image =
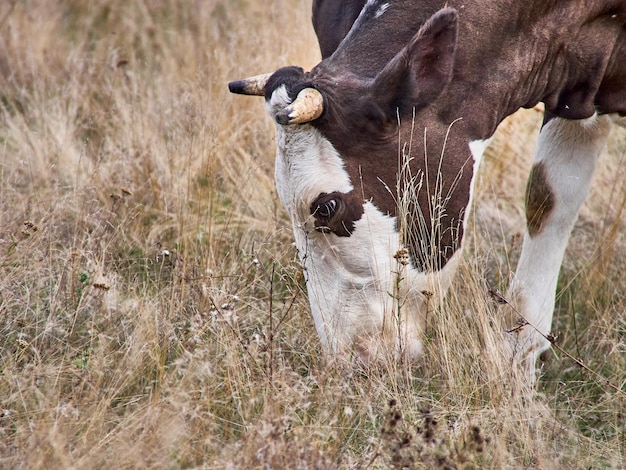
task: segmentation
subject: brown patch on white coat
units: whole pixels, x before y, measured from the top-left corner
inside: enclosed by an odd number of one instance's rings
[[[526,195],[526,203],[525,207],[526,213],[528,234],[532,237],[538,234],[541,230],[544,222],[550,214],[555,204],[553,191],[550,187],[544,164],[540,162],[534,164],[531,170],[527,186]]]

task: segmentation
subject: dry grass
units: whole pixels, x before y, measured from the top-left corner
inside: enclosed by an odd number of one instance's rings
[[[273,131],[260,100],[228,96],[226,81],[296,63],[309,68],[317,59],[316,43],[309,24],[309,2],[272,1],[272,8],[253,1],[107,0],[10,1],[0,6],[0,468],[262,468],[434,468],[622,468],[626,465],[625,398],[558,355],[548,364],[536,398],[529,401],[508,364],[493,353],[499,334],[497,308],[487,295],[488,286],[504,287],[515,263],[523,228],[522,197],[538,115],[530,110],[507,123],[488,154],[482,177],[470,252],[447,301],[430,316],[425,360],[411,370],[391,364],[365,371],[348,370],[323,362],[309,312],[288,221],[273,191]],[[620,271],[626,263],[624,164],[626,135],[615,132],[567,254],[556,317],[562,345],[623,390],[626,386],[626,283]]]

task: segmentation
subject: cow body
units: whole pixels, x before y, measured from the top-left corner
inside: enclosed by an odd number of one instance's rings
[[[549,333],[557,278],[568,237],[589,185],[594,164],[610,129],[608,113],[626,113],[626,1],[575,0],[518,2],[391,0],[348,1],[314,0],[312,17],[324,59],[309,72],[290,66],[275,72],[262,86],[269,114],[277,119],[276,179],[279,196],[292,219],[296,242],[305,273],[313,315],[320,338],[328,351],[353,352],[367,360],[393,345],[412,357],[420,353],[424,313],[433,296],[444,291],[456,267],[470,206],[474,174],[485,146],[501,121],[521,107],[545,103],[546,115],[528,187],[526,233],[519,265],[508,295],[521,314],[544,333]],[[532,369],[536,355],[548,346],[546,340],[529,328],[521,328],[514,339],[522,354],[530,353],[528,363]],[[319,108],[312,119],[295,119],[302,90],[316,90]],[[247,93],[245,82],[232,82],[231,91]]]

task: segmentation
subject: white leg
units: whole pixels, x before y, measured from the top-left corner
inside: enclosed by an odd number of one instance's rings
[[[546,335],[550,333],[559,271],[570,234],[582,203],[587,196],[596,160],[605,144],[611,126],[608,116],[594,116],[588,119],[575,121],[553,118],[543,127],[538,142],[533,165],[527,188],[526,203],[527,226],[518,267],[507,296],[512,302],[517,312],[530,324],[511,333],[510,338],[515,356],[525,362],[530,378],[534,380],[536,360],[542,352],[549,349],[550,343],[535,330],[533,326]]]

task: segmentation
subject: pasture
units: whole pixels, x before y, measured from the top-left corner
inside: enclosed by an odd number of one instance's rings
[[[583,364],[584,368],[557,349],[545,365],[534,396],[497,351],[498,340],[507,332],[493,290],[504,292],[518,258],[524,226],[523,197],[541,116],[539,110],[523,110],[504,123],[485,155],[465,258],[447,298],[429,313],[424,357],[413,367],[391,361],[363,370],[349,369],[321,358],[288,216],[277,198],[273,180],[274,129],[261,100],[228,94],[227,81],[296,64],[310,69],[320,58],[311,24],[310,1],[184,0],[11,0],[0,3],[0,468],[332,468],[625,468],[626,460],[626,129],[615,128],[599,162],[590,196],[575,227],[561,274],[555,319],[558,346]]]

